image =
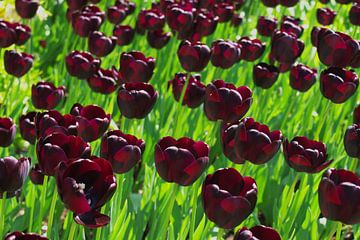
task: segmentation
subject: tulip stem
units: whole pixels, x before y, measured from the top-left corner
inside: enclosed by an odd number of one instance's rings
[[[71,225],[68,239],[76,239],[75,236],[76,231],[77,227],[77,225],[75,221],[72,221]]]
[[[35,186],[33,183],[31,186],[30,192],[30,196],[32,196],[31,201],[30,199],[31,204],[30,202],[31,209],[30,210],[29,229],[29,232],[32,232],[33,224],[34,213],[35,207],[35,201],[34,203],[35,199],[34,195],[35,193]]]
[[[57,201],[58,194],[56,190],[54,190],[53,193],[52,199],[51,201],[49,217],[48,221],[47,236],[50,240],[51,239],[52,227],[54,217],[55,209],[55,208]]]
[[[46,197],[48,178],[47,174],[46,176],[45,174],[43,184],[40,197],[40,215],[38,219],[39,219],[40,223],[40,232],[41,230],[41,224],[43,217],[45,209]]]
[[[219,240],[223,239],[224,229],[220,228],[219,228],[217,236],[217,240]]]
[[[2,196],[0,207],[0,237],[2,239],[4,235],[4,229],[5,231],[4,227],[6,215],[6,192],[4,192]]]
[[[188,72],[187,75],[186,81],[182,89],[179,101],[178,103],[179,103],[176,109],[175,118],[173,129],[174,136],[175,138],[179,137],[178,135],[180,134],[177,132],[183,128],[179,127],[180,110],[183,104],[183,101],[185,96],[186,90],[188,86],[190,80],[191,74],[192,73]]]
[[[342,224],[341,222],[338,222],[337,227],[336,236],[336,240],[340,240],[341,238]]]
[[[193,188],[191,202],[191,210],[192,208],[191,217],[190,228],[189,239],[192,240],[194,239],[195,224],[196,218],[197,200],[198,189],[200,181],[199,180],[194,184]]]

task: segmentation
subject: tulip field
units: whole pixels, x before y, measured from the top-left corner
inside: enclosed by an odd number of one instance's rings
[[[358,88],[360,70],[360,0],[69,0],[44,1],[34,0],[2,0],[0,7],[0,240],[71,240],[76,239],[125,240],[203,240],[207,239],[262,240],[360,240],[360,92]]]

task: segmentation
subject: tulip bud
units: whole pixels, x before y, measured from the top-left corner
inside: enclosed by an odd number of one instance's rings
[[[85,5],[86,7],[86,5],[88,1],[89,0],[67,0],[67,3],[70,10],[71,8],[71,11],[81,10]]]
[[[115,27],[113,31],[113,35],[118,39],[116,41],[117,45],[122,46],[129,45],[132,41],[134,38],[135,34],[135,30],[129,26],[123,26],[119,25]]]
[[[272,35],[275,30],[277,26],[277,19],[273,18],[269,18],[262,16],[260,16],[257,23],[257,31],[260,35],[268,37]]]
[[[253,66],[253,79],[256,86],[266,89],[270,88],[276,81],[278,78],[280,72],[278,68],[272,65],[267,65],[269,64],[261,62]]]
[[[200,9],[197,13],[195,20],[196,25],[195,28],[195,32],[199,34],[201,36],[208,36],[212,34],[213,34],[216,29],[218,21],[219,21],[219,17],[214,15],[212,12],[207,11],[203,9]]]
[[[15,50],[6,50],[4,56],[4,64],[6,72],[9,74],[19,78],[26,74],[30,69],[32,67],[33,61],[33,56],[29,54],[23,52],[23,53],[16,52]]]
[[[360,105],[359,105],[354,109],[353,114],[353,123],[356,124],[360,125]]]
[[[360,126],[357,124],[353,124],[352,126],[348,127],[345,133],[344,140],[344,144],[346,153],[351,157],[358,158],[360,158]]]
[[[68,54],[65,59],[68,72],[70,75],[76,77],[80,79],[87,79],[97,72],[100,66],[100,60],[95,58],[93,58],[91,54],[87,52],[83,52],[75,50]]]
[[[98,57],[102,57],[106,56],[111,53],[114,49],[116,44],[116,37],[109,37],[105,36],[102,32],[95,31],[91,33],[90,33],[88,41],[89,49],[90,52]]]
[[[301,55],[304,49],[304,42],[298,39],[294,36],[285,32],[277,31],[275,31],[272,37],[271,46],[271,54],[274,58],[277,61],[281,63],[290,64],[294,63],[297,58]]]
[[[107,13],[107,17],[109,21],[110,22],[116,25],[120,24],[126,17],[127,15],[126,9],[125,7],[117,6],[112,6],[108,8]]]
[[[150,46],[156,49],[161,49],[169,42],[171,34],[169,33],[163,32],[162,28],[158,30],[154,31],[148,31],[147,36],[147,40]]]
[[[182,67],[184,69],[188,72],[199,72],[203,70],[206,66],[210,60],[211,52],[210,48],[206,45],[200,42],[192,43],[191,42],[186,40],[181,43],[177,52],[178,57]]]
[[[328,8],[320,8],[318,9],[317,10],[317,19],[320,24],[324,26],[332,24],[337,14],[336,12]]]
[[[151,57],[147,57],[142,53],[138,51],[132,51],[127,53],[123,52],[120,57],[120,71],[122,80],[127,83],[132,82],[146,82],[150,81],[151,77],[152,77],[155,66],[155,59]]]
[[[40,168],[39,164],[35,164],[31,169],[29,175],[29,177],[32,183],[36,185],[42,185],[44,180],[44,176],[45,176],[42,172]]]
[[[38,0],[15,0],[15,8],[17,13],[18,13],[21,18],[29,19],[34,17],[35,16],[39,6],[39,4]]]
[[[212,52],[211,59],[212,64],[216,67],[219,67],[223,69],[226,69],[231,67],[236,63],[240,61],[241,51],[241,47],[240,45],[236,43],[231,41],[218,40],[212,43],[211,52]]]
[[[241,47],[241,54],[240,58],[246,61],[254,61],[261,57],[265,50],[265,43],[262,43],[261,40],[257,39],[251,39],[248,37],[242,37],[238,42],[238,43]]]
[[[35,144],[36,140],[36,136],[35,117],[37,113],[38,112],[29,112],[26,114],[21,116],[19,120],[19,123],[20,133],[23,139],[31,143],[31,144]]]
[[[193,14],[194,10],[191,6],[187,5],[173,4],[166,9],[166,20],[171,30],[176,31],[185,31],[189,30],[192,26],[194,18]]]
[[[1,118],[0,116],[0,147],[7,147],[11,145],[15,137],[16,133],[16,126],[13,122],[11,118],[6,118],[8,117]]]
[[[221,23],[230,21],[232,17],[234,12],[234,8],[233,4],[227,3],[225,2],[221,2],[223,3],[217,3],[214,8],[214,14],[218,17],[219,17],[218,21],[221,22]]]
[[[302,64],[297,64],[291,68],[290,77],[290,85],[292,88],[301,92],[305,92],[309,90],[313,85],[316,81],[317,74],[317,70],[316,69],[312,69]]]
[[[34,233],[25,233],[17,231],[9,233],[5,236],[5,239],[3,240],[48,240],[48,238],[44,237]]]
[[[354,3],[350,10],[349,14],[349,18],[351,23],[356,26],[360,26],[360,2],[358,3]]]
[[[71,18],[72,26],[74,30],[75,33],[81,37],[88,37],[91,32],[99,30],[100,27],[104,20],[105,16],[105,14],[97,7],[93,5],[89,5],[80,11],[73,12]]]
[[[253,227],[249,229],[246,227],[244,227],[237,231],[234,237],[234,240],[281,240],[281,238],[277,231],[273,228],[261,225],[259,225]]]
[[[279,0],[261,0],[263,4],[267,7],[269,7],[273,8],[277,6],[279,4]]]
[[[60,103],[60,101],[64,99],[66,91],[66,88],[63,86],[57,88],[53,83],[47,82],[39,82],[35,85],[32,85],[32,104],[33,104],[35,108],[48,110],[53,109]]]
[[[164,27],[165,23],[165,17],[163,13],[156,9],[152,9],[148,10],[141,10],[141,11],[138,16],[138,26],[141,29],[152,31],[156,30],[161,29]]]
[[[104,69],[100,68],[97,72],[89,78],[87,80],[89,87],[95,92],[105,94],[109,94],[115,91],[118,83],[120,79],[119,78],[119,74],[115,68],[110,69]]]

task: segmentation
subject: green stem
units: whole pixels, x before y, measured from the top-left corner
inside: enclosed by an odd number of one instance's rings
[[[31,183],[30,196],[32,196],[30,205],[31,207],[30,211],[29,228],[29,232],[32,232],[33,224],[34,215],[35,205],[35,199],[34,195],[35,191],[35,186],[36,185],[32,184]]]
[[[75,236],[76,231],[77,227],[77,225],[75,221],[72,221],[69,235],[68,239],[76,239]]]
[[[40,197],[40,215],[38,219],[40,227],[40,232],[41,230],[41,224],[43,217],[45,209],[46,197],[48,179],[48,176],[45,175]]]
[[[178,126],[180,117],[180,113],[182,113],[182,111],[180,111],[182,107],[182,105],[186,90],[188,86],[190,77],[191,77],[191,73],[187,73],[187,78],[181,93],[177,108],[176,109],[175,121],[174,123],[173,130],[174,136],[175,138],[179,137],[178,134],[179,134],[179,130],[183,129],[182,128]]]
[[[217,236],[217,240],[219,240],[223,239],[224,229],[220,228],[219,229]]]
[[[340,240],[341,236],[342,224],[341,222],[338,222],[337,227],[336,236],[336,240]]]
[[[5,227],[6,210],[6,192],[4,192],[1,200],[0,209],[0,237],[1,239],[4,235],[5,228],[4,225]]]
[[[192,240],[194,239],[195,225],[196,218],[197,200],[198,189],[200,181],[198,179],[194,185],[193,187],[191,203],[191,210],[192,208],[191,217],[189,239]]]
[[[52,199],[51,201],[49,217],[48,222],[48,227],[47,236],[50,240],[51,239],[52,227],[54,216],[55,210],[58,194],[56,190],[54,190],[53,193]]]

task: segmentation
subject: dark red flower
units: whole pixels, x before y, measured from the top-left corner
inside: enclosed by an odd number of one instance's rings
[[[234,148],[236,132],[238,127],[238,123],[233,123],[235,124],[223,124],[221,128],[221,139],[222,149],[225,156],[230,160],[235,163],[242,164],[243,160],[242,159],[238,159]]]
[[[257,39],[249,39],[251,38],[245,36],[238,40],[238,43],[241,47],[241,56],[240,58],[247,61],[254,61],[262,56],[263,52],[264,54],[266,44],[261,42],[261,40]]]
[[[232,18],[231,23],[232,26],[236,27],[240,26],[243,22],[243,18],[241,14],[238,14],[234,13]]]
[[[351,157],[358,158],[360,158],[360,125],[356,124],[351,125],[353,126],[348,127],[345,133],[344,138],[344,144],[346,153]]]
[[[330,0],[320,0],[318,1],[324,4],[326,4],[330,2]]]
[[[5,192],[6,192],[8,198],[15,196],[19,192],[27,177],[30,169],[30,159],[25,157],[17,159],[11,156],[8,157],[0,158],[0,196],[2,197]]]
[[[37,0],[15,0],[15,7],[16,11],[22,19],[23,18],[28,19],[34,17],[36,13],[39,6],[39,1]]]
[[[315,25],[312,29],[311,34],[311,42],[314,47],[317,47],[318,43],[318,36],[321,29],[322,29],[324,28],[315,27]]]
[[[41,81],[36,84],[37,85],[32,85],[32,103],[35,108],[48,110],[53,109],[64,99],[66,91],[66,89],[64,86],[56,87],[53,83],[49,82],[45,82]]]
[[[354,25],[359,26],[360,26],[360,2],[358,3],[354,3],[350,10],[349,15],[350,22]]]
[[[53,133],[63,133],[67,135],[71,134],[72,135],[77,135],[77,125],[76,120],[74,116],[70,114],[60,115],[62,114],[55,110],[51,110],[46,112],[38,113],[37,114],[35,118],[35,128],[37,132],[37,138],[44,137],[45,137]]]
[[[357,1],[355,0],[334,0],[338,3],[343,4],[348,4],[352,2],[353,1]]]
[[[357,75],[352,71],[341,68],[331,67],[321,72],[320,78],[320,89],[323,96],[335,103],[343,103],[355,93],[359,84],[359,79]]]
[[[267,7],[272,7],[272,8],[276,7],[279,3],[279,0],[261,0],[263,4]]]
[[[94,58],[91,54],[87,52],[83,52],[75,50],[68,54],[65,59],[68,72],[70,75],[76,77],[80,79],[87,79],[97,72],[100,66],[100,59]]]
[[[137,24],[140,29],[143,30],[148,30],[152,31],[156,30],[161,29],[164,27],[165,23],[165,16],[163,13],[156,9],[152,9],[146,10],[144,9],[140,11],[140,12],[137,19],[138,20]]]
[[[23,115],[20,116],[19,123],[20,133],[23,139],[24,139],[32,144],[34,144],[36,141],[36,136],[35,117],[37,113],[38,112],[28,112],[27,114]]]
[[[42,185],[44,180],[44,176],[45,176],[41,170],[39,164],[35,164],[31,169],[29,173],[29,177],[32,183],[36,185]]]
[[[272,18],[261,16],[260,16],[257,23],[257,26],[256,26],[258,34],[262,35],[263,36],[271,36],[275,30],[277,26],[277,22],[278,23],[276,18]]]
[[[16,126],[12,120],[11,118],[5,117],[0,117],[0,147],[7,147],[12,144],[16,134]]]
[[[319,199],[319,203],[322,215],[328,219],[342,222],[342,223],[351,225],[360,223],[360,180],[358,176],[353,172],[341,169],[339,170],[333,168],[328,170],[324,173],[318,189]]]
[[[262,62],[255,65],[254,64],[253,71],[253,79],[256,86],[266,89],[270,88],[276,81],[278,78],[280,72],[278,68],[272,65],[271,65]]]
[[[77,131],[78,135],[82,138],[87,142],[91,142],[101,137],[105,132],[109,126],[111,118],[111,114],[106,114],[104,110],[100,107],[95,105],[91,105],[83,106],[79,104],[75,104],[70,112],[76,117],[76,121],[78,125]],[[76,112],[72,110],[76,107]]]
[[[90,52],[98,57],[102,57],[106,56],[112,52],[114,50],[116,43],[117,38],[115,37],[107,37],[104,33],[96,31],[90,33],[88,41],[89,50]]]
[[[6,72],[9,74],[19,78],[26,74],[30,69],[32,66],[34,57],[30,54],[17,52],[14,50],[6,50],[4,56],[4,64]]]
[[[285,32],[277,31],[273,34],[272,38],[271,49],[271,53],[275,60],[276,60],[281,63],[291,64],[295,62],[295,61],[302,53],[304,49],[304,43],[303,41],[298,39],[294,36]]]
[[[287,20],[283,20],[280,26],[280,31],[288,33],[293,35],[298,38],[302,35],[303,31],[303,27],[301,26],[297,23],[293,21]]]
[[[277,231],[273,228],[261,225],[259,225],[253,227],[249,229],[246,227],[244,227],[238,230],[234,236],[234,240],[281,240],[281,238]]]
[[[119,90],[117,98],[117,101],[121,114],[128,118],[134,118],[141,119],[146,117],[151,111],[157,99],[158,94],[155,90],[152,85],[146,83],[138,82],[132,83],[125,83]]]
[[[2,20],[0,20],[0,48],[6,48],[10,46],[16,42],[17,36],[14,28],[13,28],[12,24],[6,21]]]
[[[226,22],[230,21],[233,15],[234,11],[234,7],[232,3],[222,2],[215,4],[213,11],[215,15],[219,18],[218,21],[221,22]]]
[[[252,102],[252,92],[247,86],[243,86],[236,88],[233,84],[224,82],[223,80],[215,80],[207,86],[206,91],[204,105],[204,110],[206,115],[208,119],[212,121],[221,120],[227,123],[235,122],[240,119],[246,114],[250,107]]]
[[[9,233],[5,236],[5,239],[3,240],[48,240],[48,238],[44,237],[34,233],[25,233],[17,231]]]
[[[160,49],[162,48],[169,42],[171,34],[169,32],[165,32],[161,29],[154,31],[148,31],[147,36],[147,40],[150,46],[156,49]]]
[[[158,173],[162,179],[168,182],[174,182],[183,186],[188,186],[195,182],[201,175],[204,171],[208,164],[209,158],[209,148],[207,144],[201,141],[196,142],[190,138],[184,137],[177,140],[169,136],[161,139],[155,146],[155,165]]]
[[[129,45],[132,41],[134,38],[135,34],[135,30],[129,26],[127,26],[119,25],[115,27],[113,31],[113,35],[118,39],[116,41],[117,45],[122,46]]]
[[[208,174],[202,186],[202,198],[204,210],[206,215],[211,221],[216,223],[220,228],[231,229],[235,227],[245,220],[250,215],[254,209],[257,201],[257,186],[255,180],[250,177],[242,177],[240,173],[233,168],[227,168],[223,169],[219,169],[212,174]]]
[[[151,57],[147,57],[142,53],[138,51],[132,51],[130,52],[123,52],[120,57],[120,72],[122,80],[127,83],[132,82],[146,82],[150,81],[151,77],[152,77],[155,66],[155,59]]]
[[[171,4],[166,10],[166,20],[171,30],[176,31],[187,31],[192,27],[194,19],[194,10],[191,5],[187,4]]]
[[[359,105],[354,109],[353,114],[353,123],[356,124],[360,125],[360,105]]]
[[[286,7],[292,7],[296,5],[299,1],[300,0],[278,0],[280,4]]]
[[[206,45],[202,43],[198,42],[193,43],[189,41],[186,40],[181,43],[177,52],[178,57],[180,61],[182,68],[188,72],[199,72],[203,70],[206,66],[210,60],[211,52],[210,48]]]
[[[71,8],[71,11],[80,10],[87,4],[88,0],[67,0],[67,3],[70,10]]]
[[[115,5],[119,7],[125,7],[126,11],[127,14],[129,15],[133,13],[135,11],[136,5],[134,2],[127,0],[116,0]]]
[[[101,93],[104,94],[109,94],[115,91],[117,87],[117,85],[120,80],[118,71],[113,67],[112,69],[104,69],[100,68],[96,73],[89,78],[87,80],[89,87],[95,92]]]
[[[104,20],[105,16],[105,15],[98,7],[93,5],[89,5],[84,8],[80,11],[76,11],[72,13],[71,19],[72,25],[73,28],[75,33],[81,37],[88,37],[91,32],[99,30],[100,27]]]
[[[217,40],[212,43],[211,52],[212,52],[211,59],[212,64],[216,67],[219,67],[225,69],[232,67],[234,64],[240,61],[241,51],[241,46],[237,43],[230,41],[221,40]]]
[[[36,146],[37,155],[40,169],[42,173],[49,176],[54,176],[56,168],[60,162],[68,163],[76,160],[80,158],[85,158],[90,157],[91,151],[90,145],[81,138],[77,136],[67,135],[60,133],[54,133],[42,138],[40,138]]]
[[[111,165],[109,162],[101,158],[92,157],[89,159],[80,159],[67,165],[64,163],[59,164],[56,175],[58,192],[66,208],[74,212],[74,219],[77,223],[90,228],[95,228],[107,225],[110,221],[109,217],[100,213],[100,208],[110,200],[116,189],[116,179],[113,173]]]
[[[116,25],[120,24],[126,17],[127,15],[127,11],[126,7],[122,6],[112,6],[107,9],[107,17],[109,21],[110,22]]]
[[[298,64],[293,66],[292,66],[290,74],[290,85],[292,88],[297,90],[301,92],[305,92],[309,90],[313,85],[316,81],[317,74],[317,70],[315,69],[310,68],[307,66],[303,64]]]
[[[289,166],[299,172],[314,173],[320,172],[331,164],[332,160],[328,161],[328,157],[326,147],[326,145],[321,142],[314,141],[302,136],[298,136],[294,138],[290,142],[286,139],[283,144],[283,148],[285,159]]]
[[[100,153],[101,157],[109,161],[110,162],[115,173],[125,173],[131,170],[141,159],[142,154],[145,150],[145,142],[141,139],[139,139],[132,135],[126,134],[119,130],[114,130],[106,133],[103,137],[101,143]]]
[[[253,118],[245,118],[240,122],[236,133],[235,140],[235,151],[238,159],[245,163],[245,160],[252,162],[254,164],[263,164],[271,160],[278,151],[281,145],[282,139],[282,134],[280,130],[270,131],[268,126],[255,121]]]
[[[207,11],[203,9],[201,9],[197,12],[195,20],[195,32],[199,34],[201,36],[208,36],[214,33],[215,29],[216,29],[219,18],[219,17],[214,15],[212,12]]]
[[[332,24],[337,14],[337,13],[329,8],[318,8],[317,11],[317,19],[320,24],[325,26],[328,25]]]

